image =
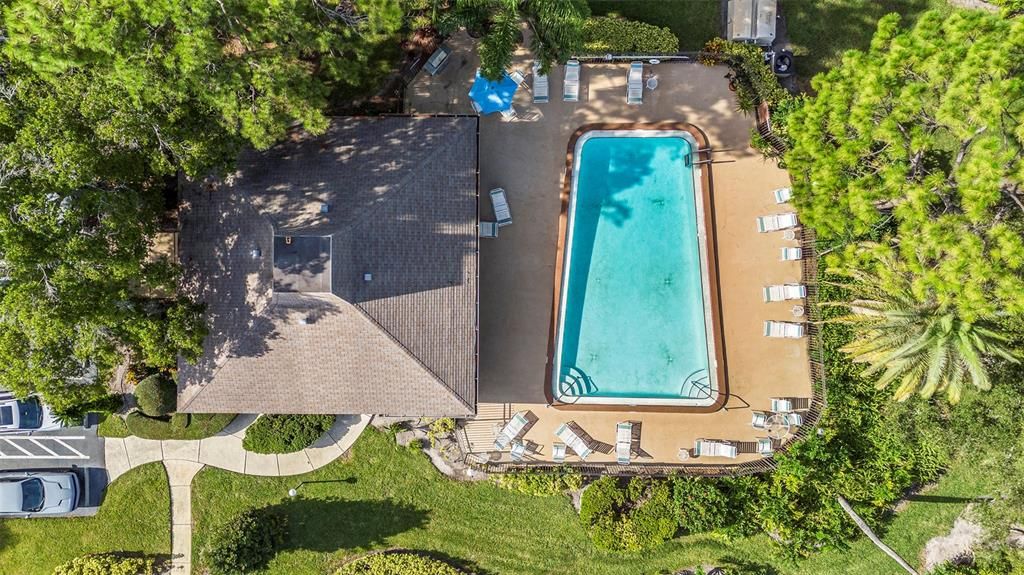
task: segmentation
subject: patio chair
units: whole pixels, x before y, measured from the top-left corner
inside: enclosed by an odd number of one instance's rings
[[[697,439],[695,443],[694,452],[694,456],[703,456],[718,457],[735,458],[738,453],[737,447],[735,445],[728,443],[703,439]]]
[[[509,420],[496,436],[494,443],[495,450],[505,450],[512,442],[518,438],[529,422],[525,415],[526,412],[518,412]]]
[[[773,454],[774,450],[773,444],[771,438],[757,438],[757,453],[763,456],[769,456]]]
[[[803,255],[802,248],[798,247],[782,247],[781,250],[781,261],[797,261],[801,260]]]
[[[548,103],[549,99],[549,80],[547,74],[540,74],[541,65],[538,61],[533,64],[533,103],[537,104],[544,103]]]
[[[630,422],[621,422],[617,424],[616,443],[617,464],[621,465],[629,465],[632,448],[632,428],[633,424]]]
[[[755,429],[763,429],[766,427],[768,416],[769,415],[763,412],[755,411],[753,414],[751,424]]]
[[[510,454],[512,460],[517,462],[522,460],[526,453],[526,447],[525,443],[517,441],[513,441],[511,445],[511,449]]]
[[[792,195],[792,191],[790,187],[784,187],[772,191],[776,204],[783,204],[787,202],[791,199]]]
[[[778,413],[785,413],[790,412],[794,409],[791,400],[783,398],[771,398],[770,403],[770,411]]]
[[[559,443],[557,442],[552,444],[552,458],[555,463],[562,463],[565,461],[566,453],[566,445],[563,443]]]
[[[497,227],[503,227],[512,224],[512,218],[509,205],[507,199],[505,190],[502,188],[495,188],[490,191],[491,202],[495,213]]]
[[[784,414],[784,418],[789,425],[795,427],[803,425],[803,418],[801,414],[796,412],[792,412]]]
[[[498,226],[496,222],[492,222],[482,221],[479,225],[479,234],[481,238],[498,238]]]
[[[767,216],[758,216],[757,221],[758,231],[762,233],[768,232],[779,231],[798,226],[797,214],[794,212],[788,212],[786,213],[769,215]]]
[[[581,67],[578,60],[570,60],[565,64],[565,69],[563,91],[563,100],[567,102],[579,102],[580,80],[580,71]]]
[[[520,71],[516,70],[509,73],[509,76],[519,87],[526,88],[526,79],[524,75]]]
[[[789,338],[796,339],[804,336],[804,324],[800,323],[785,322],[769,320],[764,322],[764,336],[772,338]]]
[[[514,120],[518,118],[518,114],[516,110],[512,104],[506,109],[500,111],[502,118],[508,121]]]
[[[643,62],[637,61],[633,61],[630,66],[627,82],[627,104],[634,105],[642,104],[643,94]]]
[[[791,300],[798,300],[806,298],[806,286],[801,284],[785,284],[781,285],[773,285],[763,288],[764,302],[773,302]]]
[[[477,115],[482,114],[482,109],[476,101],[472,99],[469,100],[469,101],[473,109],[476,113]]]
[[[555,435],[560,439],[582,459],[586,459],[594,450],[566,423],[562,423],[555,431]]]

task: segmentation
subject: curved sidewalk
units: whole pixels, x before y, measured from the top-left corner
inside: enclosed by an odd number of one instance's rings
[[[192,551],[191,481],[205,465],[249,475],[276,476],[296,475],[312,471],[329,463],[344,454],[352,445],[373,418],[367,415],[337,415],[334,424],[328,432],[310,447],[296,453],[267,455],[248,452],[241,446],[245,430],[256,419],[256,415],[240,415],[215,436],[200,440],[148,440],[135,437],[119,438],[105,438],[104,447],[108,475],[110,483],[132,468],[151,462],[162,461],[167,472],[171,499],[171,553],[170,574],[190,574]]]
[[[242,446],[245,428],[253,422],[256,416],[240,415],[217,435],[201,440],[149,440],[132,436],[125,438],[104,438],[105,462],[110,482],[134,467],[157,461],[186,461],[250,475],[275,476],[297,475],[315,470],[339,457],[350,448],[372,418],[367,415],[338,415],[328,433],[310,447],[296,453],[267,455],[248,452]]]

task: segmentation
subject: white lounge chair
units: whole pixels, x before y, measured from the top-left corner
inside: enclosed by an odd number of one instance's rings
[[[565,461],[566,453],[566,445],[563,443],[559,443],[557,442],[552,444],[552,458],[555,463],[562,463]]]
[[[781,261],[797,261],[801,260],[803,255],[802,248],[798,247],[782,247],[781,250]]]
[[[751,424],[755,429],[763,429],[766,427],[768,416],[765,412],[759,412],[755,411],[753,414]]]
[[[773,454],[774,450],[773,444],[771,438],[757,438],[757,451],[759,455],[765,456],[769,456]]]
[[[637,61],[633,61],[630,66],[627,82],[627,104],[634,105],[642,104],[643,94],[643,62]]]
[[[796,212],[788,212],[786,213],[769,215],[767,216],[758,216],[757,221],[758,231],[762,233],[768,232],[779,231],[795,227],[799,225]]]
[[[503,227],[512,224],[512,218],[509,205],[507,199],[505,190],[502,188],[495,188],[490,191],[491,202],[495,213],[497,227]]]
[[[510,454],[512,460],[517,462],[522,460],[526,453],[526,446],[524,442],[515,441],[511,443],[512,448]]]
[[[794,339],[803,337],[805,333],[804,323],[785,322],[769,320],[764,323],[764,336],[772,338],[792,338]]]
[[[763,288],[764,302],[775,302],[780,301],[805,299],[807,294],[806,286],[801,284],[785,284],[781,285],[772,285]]]
[[[517,71],[513,71],[509,73],[509,77],[520,87],[526,87],[526,78],[521,72]]]
[[[621,422],[617,424],[616,447],[617,463],[620,465],[629,465],[632,448],[632,422]]]
[[[803,419],[801,414],[796,412],[793,412],[784,414],[784,418],[790,426],[801,426],[803,423]]]
[[[724,457],[729,458],[736,458],[738,453],[736,445],[728,443],[703,439],[697,439],[695,443],[694,454],[696,456]]]
[[[538,62],[533,63],[533,103],[537,104],[544,103],[548,103],[549,99],[549,80],[547,75],[540,73],[541,64]]]
[[[526,417],[524,412],[518,412],[510,419],[497,435],[494,442],[495,449],[500,451],[506,449],[522,432],[529,423],[529,421]]]
[[[516,110],[513,105],[510,105],[509,108],[500,111],[502,118],[509,121],[514,120],[518,118],[518,114]]]
[[[586,459],[594,450],[578,435],[572,429],[568,424],[563,423],[555,430],[555,435],[560,439],[582,459]]]
[[[496,222],[492,222],[482,221],[479,225],[479,234],[481,238],[498,238],[498,226]]]
[[[789,201],[792,197],[792,191],[790,187],[784,187],[772,191],[776,204],[783,204]]]
[[[580,80],[580,71],[581,67],[579,61],[575,60],[569,60],[565,66],[565,70],[563,90],[563,100],[569,102],[579,102]]]
[[[474,100],[470,99],[469,101],[473,109],[478,115],[482,113],[482,109],[478,103]]]
[[[770,403],[770,411],[778,413],[787,413],[793,411],[793,405],[791,400],[783,398],[771,398]]]

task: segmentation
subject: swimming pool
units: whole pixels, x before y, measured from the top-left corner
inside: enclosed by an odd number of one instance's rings
[[[584,132],[575,143],[565,233],[556,335],[551,378],[552,394],[556,403],[706,407],[716,404],[719,394],[709,264],[707,254],[707,219],[699,166],[695,165],[697,142],[687,130],[593,130]]]

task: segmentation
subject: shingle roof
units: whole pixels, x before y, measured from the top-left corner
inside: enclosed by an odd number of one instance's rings
[[[262,153],[248,152],[240,159],[238,172],[224,181],[191,182],[184,187],[180,244],[187,288],[206,304],[211,327],[202,359],[194,366],[179,361],[179,410],[191,412],[284,413],[377,413],[412,416],[466,415],[475,411],[477,332],[477,182],[476,118],[335,118],[326,134],[315,138],[299,131],[288,141]],[[278,236],[330,236],[331,293],[273,292],[273,257],[274,230]]]

